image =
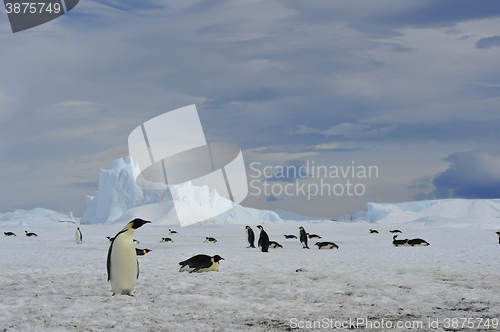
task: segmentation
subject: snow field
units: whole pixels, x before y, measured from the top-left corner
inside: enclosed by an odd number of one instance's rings
[[[497,318],[500,311],[500,292],[498,287],[500,246],[493,230],[477,224],[444,222],[391,224],[318,222],[313,224],[302,222],[268,223],[263,225],[271,240],[278,241],[284,249],[270,249],[268,253],[246,248],[244,225],[195,225],[183,228],[164,225],[146,225],[137,230],[133,237],[141,241],[137,248],[148,248],[154,250],[139,260],[141,272],[135,291],[135,297],[112,296],[106,273],[106,259],[109,243],[105,236],[114,236],[124,225],[80,225],[84,243],[78,246],[73,238],[77,224],[29,221],[21,225],[2,223],[2,231],[14,231],[18,237],[0,237],[0,292],[0,330],[15,331],[106,331],[114,329],[128,331],[285,331],[290,330],[292,318],[302,321],[355,319],[359,317],[397,321],[420,320],[427,323],[428,319],[459,317]],[[200,253],[225,257],[218,272],[191,274],[178,272],[178,262]],[[298,234],[298,226],[324,237],[319,241],[331,241],[340,246],[339,250],[318,250],[310,239],[310,250],[302,249],[298,240],[285,240],[284,234]],[[420,237],[431,243],[429,247],[393,247],[390,229],[402,229],[399,239]],[[24,236],[24,229],[38,233],[37,239]],[[203,243],[207,235],[219,240],[216,244]],[[171,237],[175,243],[160,243],[161,237]],[[179,231],[180,235],[168,235],[168,227]],[[369,234],[368,228],[376,228],[381,234]],[[258,239],[259,232],[253,223],[252,227]]]

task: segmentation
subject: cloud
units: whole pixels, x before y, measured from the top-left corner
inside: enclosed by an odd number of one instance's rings
[[[500,155],[493,155],[484,151],[476,150],[472,151],[454,153],[443,159],[451,164],[446,171],[436,174],[432,180],[435,190],[427,193],[423,192],[416,195],[414,199],[434,199],[455,198],[478,199],[500,198]]]
[[[489,49],[492,47],[500,47],[500,36],[492,36],[494,37],[489,37],[480,39],[476,44],[476,48],[481,49]]]
[[[272,202],[279,201],[278,197],[277,199],[273,194],[269,194],[271,195],[266,196],[266,201],[268,202]]]
[[[290,130],[289,134],[293,135],[306,134],[320,134],[328,137],[331,136],[337,136],[349,139],[358,139],[380,137],[384,136],[388,133],[396,129],[397,125],[394,124],[385,126],[369,125],[361,124],[344,123],[337,125],[333,126],[325,130],[314,128],[303,125],[299,125],[296,130]]]

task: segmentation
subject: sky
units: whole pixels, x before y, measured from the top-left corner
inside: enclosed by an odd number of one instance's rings
[[[86,208],[85,197],[98,190],[99,172],[116,159],[128,156],[127,139],[132,130],[147,120],[180,107],[196,104],[207,141],[233,142],[241,147],[247,168],[249,194],[241,205],[270,210],[280,209],[310,216],[331,218],[365,209],[368,202],[392,202],[452,198],[500,198],[500,1],[401,1],[397,0],[365,1],[224,1],[125,1],[83,0],[62,18],[13,34],[5,11],[0,16],[0,213],[42,207],[82,215]],[[304,172],[299,175],[279,170],[298,170],[302,165]],[[329,171],[318,176],[316,166],[322,166]]]

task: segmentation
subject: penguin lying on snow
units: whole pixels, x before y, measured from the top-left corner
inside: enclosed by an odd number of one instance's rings
[[[174,230],[169,229],[169,234],[178,234],[178,232]]]
[[[140,219],[135,219],[130,222],[115,236],[108,250],[107,263],[108,280],[111,284],[113,295],[117,294],[133,296],[136,280],[139,276],[139,264],[137,259],[137,255],[133,240],[133,235],[134,231],[145,224],[151,222]]]
[[[26,230],[25,232],[27,237],[36,237],[39,236],[35,233],[28,233]]]
[[[283,248],[283,246],[277,242],[273,241],[269,241],[269,248]]]
[[[191,273],[198,272],[218,271],[219,267],[219,261],[224,259],[218,255],[212,256],[213,257],[203,254],[199,254],[179,263],[180,267],[179,272],[187,271]]]
[[[246,248],[255,248],[254,244],[255,236],[253,231],[250,226],[246,226],[247,239],[248,247]]]
[[[260,231],[260,236],[258,241],[258,245],[261,249],[262,252],[268,252],[269,244],[269,238],[267,234],[261,225],[258,225],[257,228],[259,228],[261,232]]]
[[[315,245],[318,246],[318,249],[337,249],[339,248],[335,243],[331,242],[316,242]]]
[[[11,232],[4,232],[4,235],[7,236],[17,236],[15,233]]]
[[[390,233],[403,233],[398,229],[394,229],[396,230],[391,230]]]
[[[309,239],[321,239],[321,237],[319,235],[315,234],[306,233],[306,235],[307,235]]]
[[[211,237],[206,237],[206,241],[205,239],[204,243],[217,243],[217,240],[215,238]]]
[[[379,233],[377,230],[371,229],[370,228],[370,233]]]
[[[77,244],[81,244],[82,242],[82,234],[79,228],[78,227],[75,233],[75,240]]]
[[[287,239],[297,239],[297,236],[293,235],[285,235],[283,236]]]
[[[418,239],[407,240],[408,245],[413,246],[429,246],[430,244],[424,240],[422,239],[416,238]]]
[[[304,228],[301,226],[300,228],[299,226],[300,232],[300,241],[304,248],[310,249],[307,244],[308,240],[307,234]]]
[[[143,257],[152,250],[148,249],[141,249],[135,248],[137,257]]]
[[[393,245],[397,247],[402,246],[406,246],[410,245],[408,243],[409,240],[408,239],[402,240],[396,240],[396,239],[398,235],[394,235],[396,236],[393,236]]]
[[[163,239],[159,242],[162,243],[173,243],[173,240],[170,238],[161,238]]]

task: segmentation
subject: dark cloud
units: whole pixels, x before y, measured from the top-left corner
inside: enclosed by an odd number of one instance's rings
[[[454,153],[443,160],[450,163],[450,167],[445,171],[434,176],[432,183],[436,189],[427,193],[420,193],[415,196],[415,200],[428,199],[461,198],[472,199],[483,199],[500,198],[500,156],[490,154],[486,152],[475,150],[477,151],[460,152]]]
[[[278,197],[277,199],[273,194],[266,196],[266,201],[268,202],[272,202],[279,201]]]
[[[500,36],[492,36],[494,37],[489,37],[480,39],[476,44],[476,47],[479,49],[489,49],[492,47],[500,47]]]

